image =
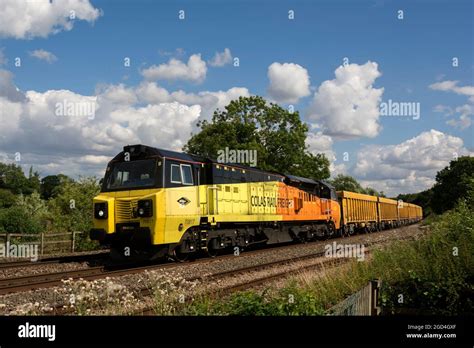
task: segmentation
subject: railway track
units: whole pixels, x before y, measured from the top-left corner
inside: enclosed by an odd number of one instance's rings
[[[109,266],[95,266],[85,269],[64,271],[60,272],[36,274],[18,277],[0,279],[0,295],[23,291],[27,291],[56,286],[62,284],[62,280],[71,279],[95,280],[107,277],[113,277],[142,272],[148,270],[153,270],[175,268],[181,267],[187,264],[211,263],[237,257],[232,254],[227,254],[214,258],[209,258],[199,259],[183,263],[172,263],[150,264],[141,265],[135,264],[128,264]],[[231,277],[240,273],[253,272],[267,268],[270,268],[324,256],[324,252],[319,252],[298,257],[278,260],[263,264],[218,273],[207,276],[205,280],[216,280],[220,278]],[[301,243],[282,246],[248,251],[240,255],[245,256],[265,253],[269,250],[281,250],[281,252],[291,249],[300,247]],[[44,259],[37,264],[57,263],[65,262],[63,258],[54,258],[50,259]],[[348,241],[354,237],[332,239],[331,242]],[[388,242],[386,240],[373,242],[364,242],[366,246]],[[70,262],[79,260],[87,255],[81,255],[74,257],[69,257]],[[21,267],[20,264],[25,264],[25,262],[16,262],[12,263],[14,267]],[[187,279],[186,280],[191,281],[204,278],[200,276]],[[148,289],[143,289],[142,292],[145,296]],[[102,257],[106,257],[108,255],[103,253]],[[398,238],[394,240],[400,240],[404,238]],[[28,265],[32,262],[26,262]]]
[[[245,290],[287,278],[292,275],[297,271],[320,270],[340,265],[349,262],[353,258],[341,257],[329,258],[325,257],[325,251],[302,256],[273,261],[265,263],[211,274],[203,277],[201,276],[186,278],[187,281],[203,280],[208,281],[217,281],[232,277],[237,277],[246,273],[259,272],[267,270],[274,269],[279,266],[286,266],[313,259],[318,262],[303,266],[273,273],[235,284],[207,292],[205,295],[212,297],[220,297],[229,295],[235,292]],[[384,241],[367,242],[364,246],[371,247],[364,251],[364,256],[368,256],[373,251],[375,246],[382,245],[395,240],[384,240]],[[155,315],[155,308],[146,308],[134,313],[137,315]],[[140,292],[140,296],[152,296],[153,294],[149,288],[143,288]],[[394,239],[397,241],[413,239],[413,236]]]
[[[16,261],[0,262],[0,270],[5,269],[9,269],[23,267],[33,267],[45,265],[65,263],[74,262],[81,262],[96,261],[105,259],[108,257],[108,253],[99,253],[97,254],[71,255],[66,256],[50,257],[42,258],[35,261]]]
[[[0,295],[16,292],[33,290],[43,288],[53,287],[62,284],[62,280],[69,279],[74,279],[95,280],[110,276],[110,277],[141,272],[147,270],[152,270],[158,268],[164,268],[174,265],[172,264],[162,264],[160,265],[154,265],[138,266],[134,265],[106,266],[96,266],[85,269],[73,270],[58,272],[30,275],[19,277],[0,279]]]

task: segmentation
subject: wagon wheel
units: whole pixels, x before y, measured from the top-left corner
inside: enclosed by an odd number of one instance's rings
[[[328,238],[332,237],[336,234],[336,230],[334,222],[330,221],[329,221],[327,225],[327,236]]]
[[[349,237],[350,235],[350,229],[348,225],[344,225],[342,229],[343,233],[342,231],[343,237]]]
[[[338,231],[338,233],[339,237],[343,238],[346,237],[346,236],[347,231],[346,233],[345,228],[343,225]]]

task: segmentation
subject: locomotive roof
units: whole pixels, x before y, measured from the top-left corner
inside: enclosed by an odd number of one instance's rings
[[[292,182],[298,183],[302,183],[316,185],[319,183],[314,180],[307,178],[291,175],[284,175]]]
[[[316,180],[311,179],[287,174],[287,175],[284,176],[288,179],[289,179],[290,184],[300,184],[315,185],[319,185],[321,184],[326,186],[330,188],[334,188],[332,185],[327,182],[323,180],[316,181]]]
[[[124,150],[114,157],[112,161],[122,160],[124,152],[130,152],[139,151],[142,155],[146,157],[159,156],[165,158],[169,158],[191,162],[197,162],[210,163],[251,170],[270,174],[285,177],[292,183],[300,183],[312,185],[317,185],[321,183],[327,186],[332,187],[330,184],[324,181],[316,181],[312,179],[286,174],[282,174],[270,171],[265,171],[260,169],[232,163],[221,163],[214,159],[202,157],[197,155],[157,148],[139,144],[131,145],[124,146]]]
[[[123,154],[126,152],[130,152],[133,157],[134,152],[138,152],[140,157],[149,157],[158,156],[164,158],[170,158],[192,162],[207,162],[207,159],[196,155],[188,154],[187,153],[161,149],[140,144],[130,145],[124,146],[123,151],[118,154],[114,157],[112,161],[121,160],[123,159]]]

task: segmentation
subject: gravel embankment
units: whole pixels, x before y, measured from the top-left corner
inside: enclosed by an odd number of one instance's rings
[[[199,293],[244,283],[256,278],[278,272],[294,270],[313,263],[320,263],[321,260],[311,259],[249,273],[240,273],[236,276],[231,276],[215,281],[206,280],[206,276],[213,274],[295,257],[311,254],[325,250],[325,246],[334,242],[346,244],[363,244],[376,241],[384,242],[393,239],[421,236],[426,229],[420,229],[419,224],[382,232],[355,236],[350,238],[341,238],[300,245],[296,247],[267,249],[261,252],[253,254],[242,253],[238,256],[228,258],[214,259],[202,262],[180,264],[175,267],[160,270],[156,270],[93,281],[66,281],[63,286],[0,296],[0,315],[43,314],[54,313],[55,309],[65,306],[70,307],[75,313],[86,314],[131,314],[154,303],[150,296],[143,296],[142,289],[147,288],[152,289],[156,296],[174,296],[181,295],[185,297],[194,296]],[[190,282],[185,279],[201,277],[203,279]]]

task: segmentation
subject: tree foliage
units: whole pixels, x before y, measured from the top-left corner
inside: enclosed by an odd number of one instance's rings
[[[73,180],[66,176],[62,174],[56,175],[50,175],[45,177],[41,179],[40,185],[40,189],[41,197],[46,200],[56,196],[60,189],[60,185],[68,181],[70,182]]]
[[[7,232],[8,233],[41,233],[42,227],[40,221],[32,216],[24,207],[15,205],[5,209],[0,209],[0,232],[3,233]]]
[[[3,208],[8,208],[14,205],[17,199],[17,198],[10,190],[4,189],[0,189],[0,209]]]
[[[227,148],[235,150],[256,150],[258,158],[258,167],[265,170],[302,176],[315,179],[326,179],[330,176],[328,159],[322,154],[313,155],[307,151],[305,143],[308,126],[300,120],[299,112],[290,112],[273,103],[268,104],[262,97],[256,96],[242,97],[229,103],[223,111],[215,110],[211,122],[205,121],[199,122],[200,132],[192,136],[184,147],[183,151],[211,158],[217,158],[219,150]]]
[[[433,193],[431,203],[434,212],[439,214],[453,208],[461,198],[468,198],[474,190],[474,157],[464,156],[450,162],[449,166],[438,172],[436,176],[436,182],[433,188]]]
[[[403,194],[397,195],[397,199],[403,200],[405,202],[412,203],[421,206],[423,209],[423,215],[426,216],[430,215],[432,213],[431,202],[433,194],[433,190],[431,187],[430,189],[417,193]]]
[[[333,179],[329,182],[335,187],[336,191],[348,191],[377,196],[385,197],[383,191],[379,192],[374,189],[369,187],[363,188],[361,184],[353,177],[347,175],[339,174]]]
[[[33,172],[33,168],[31,166],[28,179],[24,174],[23,170],[20,166],[13,163],[11,164],[6,164],[0,163],[0,188],[6,189],[10,191],[15,194],[30,194],[35,191],[39,191],[39,175],[37,172]]]
[[[64,181],[59,188],[56,196],[48,201],[48,207],[52,217],[53,224],[58,231],[89,231],[92,225],[93,197],[99,193],[100,189],[96,178],[92,177],[87,178],[82,177],[77,181]]]

